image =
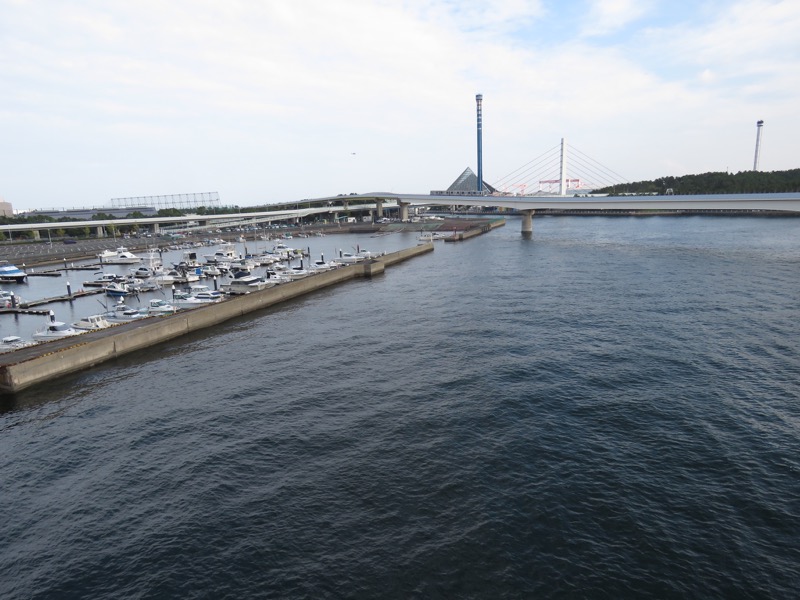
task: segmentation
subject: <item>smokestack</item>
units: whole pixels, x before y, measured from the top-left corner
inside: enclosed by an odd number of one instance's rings
[[[757,120],[757,133],[755,149],[755,153],[753,171],[758,171],[759,161],[760,148],[761,138],[761,132],[764,122],[763,120]]]
[[[476,94],[477,116],[477,176],[478,182],[477,186],[478,192],[483,193],[482,159],[482,94]]]

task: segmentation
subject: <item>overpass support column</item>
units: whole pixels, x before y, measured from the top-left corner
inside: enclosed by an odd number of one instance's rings
[[[39,230],[33,230],[33,239],[38,240],[40,240],[41,239]]]
[[[409,218],[409,203],[399,202],[398,200],[400,217],[401,222],[407,222]]]
[[[158,223],[153,223],[153,234],[157,234],[160,233],[160,228]]]
[[[527,209],[521,211],[522,217],[522,224],[521,231],[523,238],[531,238],[533,230],[533,219],[534,209]]]
[[[96,234],[97,238],[102,238],[106,237],[104,227],[102,226],[97,226],[96,230]]]
[[[383,218],[383,201],[381,200],[376,200],[376,220],[379,219]]]

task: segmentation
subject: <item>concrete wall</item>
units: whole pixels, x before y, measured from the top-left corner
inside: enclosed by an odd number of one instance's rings
[[[42,382],[93,366],[121,355],[148,347],[288,300],[358,277],[370,277],[382,273],[386,267],[433,250],[433,244],[429,243],[386,255],[376,260],[343,267],[246,295],[233,297],[222,302],[164,317],[154,317],[144,322],[134,322],[28,348],[3,355],[0,367],[0,392],[12,393]]]

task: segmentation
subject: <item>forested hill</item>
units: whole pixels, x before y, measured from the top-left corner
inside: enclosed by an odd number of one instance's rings
[[[653,180],[628,183],[594,190],[594,193],[606,193],[610,195],[629,194],[704,194],[800,192],[800,168],[791,170],[766,172],[756,171],[742,171],[737,173],[715,172],[674,177],[664,177]]]

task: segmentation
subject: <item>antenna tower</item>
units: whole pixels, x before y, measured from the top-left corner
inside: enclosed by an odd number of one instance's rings
[[[761,132],[764,122],[763,120],[757,120],[757,131],[754,162],[753,171],[758,171],[759,165],[761,137]]]

